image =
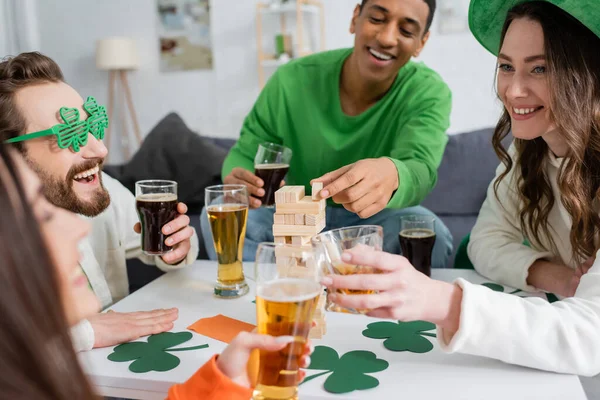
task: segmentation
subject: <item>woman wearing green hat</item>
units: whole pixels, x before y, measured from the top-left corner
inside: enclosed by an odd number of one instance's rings
[[[405,258],[367,250],[343,254],[344,261],[355,264],[376,266],[386,273],[372,276],[331,276],[323,279],[327,287],[378,290],[378,294],[363,296],[332,295],[332,300],[346,307],[372,309],[371,316],[404,320],[426,320],[438,324],[438,339],[443,349],[489,357],[515,364],[558,372],[592,376],[600,373],[600,259],[595,263],[600,234],[600,2],[596,0],[472,0],[469,13],[471,30],[480,43],[498,57],[497,93],[504,105],[504,112],[496,128],[493,144],[502,162],[490,187],[469,245],[469,256],[478,271],[489,278],[520,289],[549,291],[569,298],[551,304],[539,298],[525,298],[493,291],[460,279],[452,284],[433,280],[415,271]],[[515,141],[508,151],[502,148],[501,140],[512,131]]]

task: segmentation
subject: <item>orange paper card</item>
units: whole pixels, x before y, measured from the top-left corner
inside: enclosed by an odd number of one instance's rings
[[[251,332],[255,327],[254,325],[219,314],[219,315],[213,317],[201,319],[188,327],[188,329],[198,333],[229,344],[241,331]]]

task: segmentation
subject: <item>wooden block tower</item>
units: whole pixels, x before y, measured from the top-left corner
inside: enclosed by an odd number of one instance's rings
[[[273,235],[276,243],[289,244],[300,247],[277,249],[276,255],[277,267],[286,271],[288,276],[300,278],[307,273],[306,262],[313,262],[312,258],[305,261],[302,252],[312,252],[310,241],[313,236],[318,234],[325,228],[326,220],[325,216],[326,200],[317,200],[317,194],[323,187],[323,183],[313,183],[312,188],[312,196],[306,196],[304,186],[284,186],[275,193],[276,211],[274,215]],[[325,311],[326,296],[324,292],[320,297],[314,317],[316,324],[309,333],[310,338],[321,338],[326,332]]]

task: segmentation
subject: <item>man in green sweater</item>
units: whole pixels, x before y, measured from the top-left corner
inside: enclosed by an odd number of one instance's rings
[[[244,123],[240,137],[224,162],[222,172],[224,183],[246,185],[251,196],[244,255],[244,260],[253,260],[259,242],[272,241],[273,209],[260,208],[264,182],[254,174],[254,158],[259,144],[266,142],[282,144],[292,149],[293,153],[286,184],[305,185],[308,191],[312,180],[325,183],[319,197],[328,199],[326,230],[352,225],[371,224],[384,226],[384,250],[399,254],[400,216],[410,214],[434,214],[418,205],[433,188],[437,179],[437,172],[447,140],[452,94],[439,75],[421,63],[412,62],[411,58],[419,55],[429,37],[429,30],[435,10],[435,0],[364,0],[355,8],[350,30],[355,36],[355,48],[329,51],[295,60],[279,68],[266,85]],[[452,236],[440,220],[436,219],[436,242],[433,252],[432,267],[445,267],[452,250]],[[201,217],[202,229],[209,256],[216,259],[205,211]]]

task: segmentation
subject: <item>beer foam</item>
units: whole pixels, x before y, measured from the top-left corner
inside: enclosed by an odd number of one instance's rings
[[[322,292],[321,286],[318,282],[310,280],[294,278],[286,278],[267,282],[257,288],[257,296],[265,300],[273,302],[300,302],[309,300],[319,296]]]
[[[136,197],[137,202],[138,201],[153,202],[160,202],[177,201],[177,195],[173,193],[146,193],[148,194],[143,194]]]
[[[400,232],[400,235],[409,238],[426,238],[430,237],[435,236],[435,232],[431,230],[427,229],[422,229],[416,228],[418,229],[410,229],[404,230]]]
[[[255,169],[278,169],[289,168],[289,164],[256,164],[255,167]]]

